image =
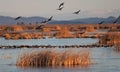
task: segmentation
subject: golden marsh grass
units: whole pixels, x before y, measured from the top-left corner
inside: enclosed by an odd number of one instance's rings
[[[69,50],[65,51],[61,51],[47,50],[42,50],[40,51],[28,52],[24,53],[18,57],[18,59],[16,63],[17,66],[24,67],[43,67],[52,66],[50,67],[62,66],[67,67],[79,65],[80,66],[88,66],[90,64],[90,60],[89,53],[87,52],[73,52]]]

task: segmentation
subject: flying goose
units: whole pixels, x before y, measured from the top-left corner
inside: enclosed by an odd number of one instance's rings
[[[77,11],[72,14],[79,14],[80,12],[80,10]]]

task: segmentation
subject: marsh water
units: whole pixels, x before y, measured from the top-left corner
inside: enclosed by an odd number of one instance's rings
[[[21,48],[16,49],[0,49],[0,72],[119,72],[120,70],[120,53],[115,51],[111,48],[74,48],[70,49],[73,51],[77,50],[84,51],[89,51],[91,60],[92,60],[93,64],[89,65],[91,66],[85,67],[78,67],[80,66],[72,67],[54,67],[53,69],[53,67],[31,68],[25,68],[17,67],[15,64],[18,57],[21,52],[35,50],[41,50],[41,48],[37,49],[39,48],[30,48],[32,49],[26,48]],[[92,44],[98,41],[97,39],[86,38],[78,39],[79,38],[71,39],[56,39],[54,38],[50,39],[46,38],[48,39],[43,39],[33,40],[35,39],[27,40],[6,40],[3,38],[1,38],[0,41],[0,45],[76,45],[74,44],[79,45],[81,45]],[[67,50],[71,48],[69,48],[56,48],[56,50]],[[48,47],[47,49],[49,49]]]

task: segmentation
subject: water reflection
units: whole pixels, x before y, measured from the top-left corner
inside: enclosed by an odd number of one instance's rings
[[[3,72],[119,72],[120,70],[120,53],[118,51],[114,51],[114,49],[112,48],[83,48],[85,49],[81,48],[75,48],[70,50],[75,51],[79,51],[77,50],[83,51],[87,51],[85,50],[89,51],[90,55],[91,58],[94,64],[90,64],[90,66],[80,67],[81,66],[65,67],[45,67],[39,68],[41,67],[37,68],[24,68],[16,67],[16,65],[15,64],[18,57],[20,53],[27,51],[39,50],[41,49],[33,49],[23,48],[21,49],[0,49],[0,71]],[[52,45],[58,44],[56,45],[73,44],[71,43],[78,44],[86,44],[87,41],[90,45],[91,44],[97,41],[98,40],[90,39],[75,39],[65,40],[63,39],[59,40],[55,39],[35,40],[20,40],[16,41],[12,40],[8,40],[0,39],[1,40],[0,45],[20,45],[24,44],[24,45],[26,44],[31,45],[31,44],[35,45],[39,44],[40,45],[44,44],[48,45],[51,42]],[[58,50],[58,48],[55,49],[56,50],[60,51],[62,50],[66,50],[68,49],[59,48],[60,49]],[[9,57],[9,56],[10,54],[11,58],[7,59],[3,57],[7,56]]]
[[[80,51],[84,50],[82,51],[88,50],[90,52],[90,56],[95,63],[96,64],[91,64],[90,66],[84,67],[77,66],[69,67],[56,67],[52,68],[50,67],[34,68],[23,68],[17,67],[15,66],[16,60],[20,52],[21,51],[30,50],[26,48],[24,49],[10,49],[4,50],[6,49],[0,49],[0,55],[6,55],[11,54],[12,58],[8,60],[4,59],[0,59],[0,70],[3,72],[11,72],[9,71],[14,72],[50,72],[48,71],[55,72],[64,72],[62,71],[67,72],[96,72],[107,71],[111,72],[120,71],[120,53],[118,53],[112,50],[114,49],[110,48],[95,48],[87,49],[89,48],[83,49],[82,48],[76,49],[72,49],[72,51],[75,50],[82,50]],[[31,50],[33,50],[32,48]],[[62,50],[61,48],[60,50]],[[6,69],[7,67],[7,71]],[[11,64],[13,65],[10,65]]]

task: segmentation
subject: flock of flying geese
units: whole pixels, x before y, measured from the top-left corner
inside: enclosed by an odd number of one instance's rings
[[[59,6],[57,10],[62,11],[62,10],[64,7],[64,2],[62,2]],[[40,23],[47,23],[51,21],[53,17],[52,15],[51,17],[46,20],[45,20]],[[77,11],[72,14],[79,14],[80,12],[80,10]],[[18,20],[23,17],[21,16],[18,17],[14,19],[17,20]]]
[[[62,11],[62,10],[64,7],[64,2],[60,3],[60,4],[57,10]],[[45,20],[40,23],[47,23],[51,21],[53,17],[52,15],[51,17],[46,20]],[[79,10],[73,13],[74,14],[79,14],[81,10]],[[18,20],[23,17],[21,16],[18,17],[14,19],[17,20]],[[118,17],[113,23],[115,23],[113,24],[117,23],[118,19]],[[97,24],[102,24],[106,21],[102,21]]]

